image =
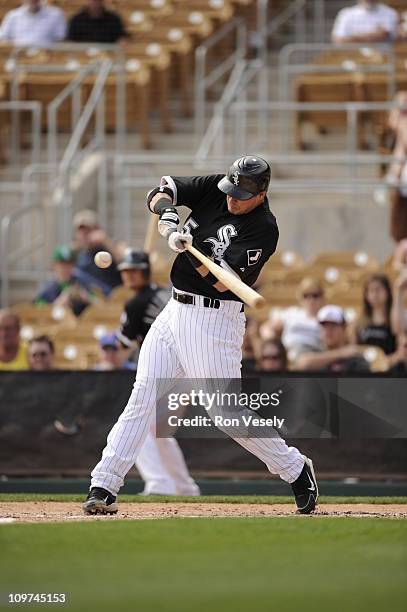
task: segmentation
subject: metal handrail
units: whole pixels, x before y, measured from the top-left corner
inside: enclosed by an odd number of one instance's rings
[[[244,129],[244,124],[241,120],[241,115],[251,111],[262,112],[274,110],[284,114],[284,118],[287,118],[287,112],[298,111],[308,111],[345,112],[347,116],[347,150],[350,165],[353,165],[353,159],[357,151],[357,134],[358,114],[362,112],[383,111],[389,111],[393,109],[407,110],[407,105],[396,102],[345,102],[341,103],[295,102],[278,102],[233,102],[230,106],[230,112],[235,114],[235,134],[239,134],[239,137],[242,149],[246,148],[246,135]],[[280,122],[280,127],[285,138],[286,138],[289,132],[288,127],[288,122],[284,119]]]
[[[224,90],[220,101],[216,104],[214,113],[204,137],[201,142],[196,155],[197,158],[205,158],[216,137],[221,135],[223,132],[223,127],[222,125],[225,108],[230,104],[242,82],[242,78],[247,69],[248,63],[244,61],[240,61],[235,66],[230,76],[227,84]]]
[[[304,10],[306,6],[306,0],[296,0],[289,3],[287,7],[285,8],[277,15],[271,20],[267,27],[267,32],[268,36],[273,34],[284,25],[292,18],[296,16]]]
[[[88,43],[78,43],[58,43],[46,46],[46,51],[63,52],[67,51],[74,54],[79,52],[88,51],[93,48],[97,50],[115,53],[116,81],[116,153],[124,148],[126,132],[126,85],[125,54],[123,48],[118,44],[109,44],[95,43],[90,46]],[[19,64],[19,56],[28,49],[38,48],[34,45],[21,46],[14,47],[10,55],[12,76],[10,97],[12,102],[19,102],[19,72],[30,73],[60,72],[73,73],[72,67],[67,67],[66,63],[41,65],[29,64]],[[17,160],[17,156],[19,133],[19,123],[18,116],[13,112],[12,131],[12,156],[13,160]],[[74,102],[74,106],[78,107],[78,98]]]
[[[60,226],[59,233],[61,242],[68,242],[71,229],[72,207],[71,172],[75,158],[78,152],[81,140],[93,114],[96,110],[96,125],[97,133],[95,139],[100,146],[103,147],[105,128],[104,95],[104,89],[106,81],[114,65],[111,60],[104,60],[82,114],[69,141],[59,166],[58,184],[60,189],[61,199],[62,213],[60,217]],[[104,217],[106,211],[102,211]]]
[[[65,172],[71,164],[92,115],[101,99],[101,96],[107,79],[113,66],[113,62],[110,60],[104,60],[99,73],[97,76],[94,86],[81,116],[71,137],[60,164],[60,171]]]
[[[0,104],[0,110],[9,110],[14,112],[25,111],[31,112],[32,116],[32,146],[31,159],[32,163],[38,163],[40,158],[41,146],[41,120],[42,104],[38,101],[2,101]]]
[[[207,90],[235,66],[237,62],[243,60],[246,55],[247,35],[246,24],[242,18],[234,18],[223,26],[196,49],[195,54],[195,76],[194,95],[195,117],[195,132],[198,136],[203,134],[205,127],[206,101]],[[206,76],[206,63],[208,52],[212,47],[222,40],[235,29],[237,37],[235,51]]]
[[[47,111],[48,135],[48,164],[58,164],[57,155],[57,114],[63,102],[80,89],[83,81],[88,75],[93,73],[98,69],[100,70],[103,63],[101,60],[97,60],[81,67],[76,75],[57,95],[48,106]],[[72,114],[72,130],[76,124],[75,117],[75,113]]]

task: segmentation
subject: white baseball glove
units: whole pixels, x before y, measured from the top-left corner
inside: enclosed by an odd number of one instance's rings
[[[185,252],[185,245],[192,245],[192,235],[189,233],[184,233],[175,231],[170,234],[168,240],[168,244],[170,248],[174,251],[178,253]]]

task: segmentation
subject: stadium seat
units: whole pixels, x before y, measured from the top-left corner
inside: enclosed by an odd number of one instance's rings
[[[102,305],[91,305],[84,311],[80,317],[80,323],[87,322],[93,323],[94,325],[99,324],[105,325],[111,328],[117,328],[122,310],[122,303],[107,302]]]
[[[51,304],[37,305],[30,303],[19,303],[12,306],[12,311],[20,317],[22,325],[29,325],[36,329],[54,328],[56,326],[62,326],[65,328],[74,328],[76,325],[76,318],[70,309],[60,306]]]

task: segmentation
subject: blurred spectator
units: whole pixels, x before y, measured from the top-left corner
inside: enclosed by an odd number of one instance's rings
[[[392,354],[395,350],[396,343],[391,324],[392,298],[392,292],[389,280],[384,274],[374,274],[365,281],[363,300],[363,310],[362,315],[355,327],[354,338],[357,344],[377,346],[381,348],[386,355]]]
[[[113,332],[103,335],[100,339],[100,359],[93,369],[96,370],[106,371],[111,370],[126,369],[135,370],[135,364],[127,361],[125,357],[126,353],[123,349],[115,333]]]
[[[0,40],[10,42],[22,46],[27,45],[46,46],[64,39],[66,32],[66,23],[64,14],[62,10],[54,6],[49,6],[45,1],[39,0],[25,0],[22,5],[18,8],[11,10],[6,14],[0,27]]]
[[[397,350],[393,357],[392,362],[394,365],[387,371],[391,374],[398,374],[402,375],[407,376],[407,331],[403,331],[405,332],[400,333],[397,339]]]
[[[359,0],[356,5],[344,8],[340,10],[335,20],[332,32],[332,40],[336,43],[372,43],[387,42],[397,38],[399,23],[399,17],[397,11],[375,0]]]
[[[72,41],[77,42],[108,43],[112,44],[124,40],[128,35],[124,27],[121,17],[115,12],[106,9],[104,0],[87,0],[86,4],[82,10],[73,15],[69,23],[67,38]]]
[[[400,271],[407,270],[407,239],[402,239],[397,245],[394,254],[393,258],[392,265],[395,270]]]
[[[84,209],[75,214],[73,221],[74,229],[74,247],[76,251],[76,268],[79,273],[82,281],[92,286],[95,286],[102,290],[105,295],[108,295],[113,288],[121,284],[121,278],[117,266],[116,261],[121,258],[122,249],[120,244],[115,245],[108,237],[106,233],[99,225],[96,213],[92,210]],[[94,261],[94,256],[99,251],[106,251],[110,252],[113,258],[113,264],[107,268],[102,269],[97,266]]]
[[[324,301],[324,290],[320,281],[306,276],[301,282],[297,292],[299,306],[293,306],[276,313],[272,313],[270,320],[264,323],[259,330],[263,341],[274,338],[281,339],[289,355],[291,361],[295,362],[302,352],[319,351],[321,347],[320,328],[316,316]]]
[[[54,304],[71,308],[75,315],[79,316],[89,303],[94,300],[91,289],[88,283],[84,281],[74,268],[76,256],[75,253],[69,246],[61,245],[54,250],[52,258],[53,262],[53,278],[46,282],[33,302],[39,305],[44,304]]]
[[[328,371],[337,373],[352,372],[364,372],[369,371],[369,366],[367,362],[360,353],[360,349],[355,345],[348,344],[347,333],[347,326],[344,311],[339,306],[333,305],[325,305],[318,313],[318,321],[321,329],[322,351],[317,353],[304,353],[300,356],[295,369],[304,370]]]
[[[405,269],[396,280],[394,284],[394,301],[391,316],[393,329],[396,334],[400,334],[407,330],[407,269]]]
[[[28,344],[28,358],[30,370],[37,371],[43,371],[54,370],[55,347],[51,339],[45,335],[38,336],[30,340]]]
[[[260,348],[260,355],[257,364],[257,369],[263,371],[287,371],[287,353],[285,348],[281,341],[276,339],[277,340],[267,340],[263,342]]]
[[[0,370],[28,370],[27,348],[26,344],[20,339],[20,321],[19,316],[6,309],[0,310]]]

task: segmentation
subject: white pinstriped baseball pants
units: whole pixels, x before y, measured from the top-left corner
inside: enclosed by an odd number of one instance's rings
[[[152,325],[141,347],[135,384],[126,407],[109,434],[101,459],[92,472],[91,487],[103,487],[115,495],[123,485],[125,476],[134,463],[149,431],[158,399],[170,390],[170,381],[176,378],[225,379],[240,378],[241,349],[245,326],[245,315],[240,312],[241,304],[234,301],[220,301],[220,309],[204,307],[202,296],[197,296],[198,305],[186,305],[171,299]],[[269,471],[290,483],[297,479],[303,468],[304,460],[298,449],[288,446],[281,437],[266,438],[234,438],[238,443],[265,463]],[[165,379],[168,383],[165,389],[156,388],[156,379]]]

